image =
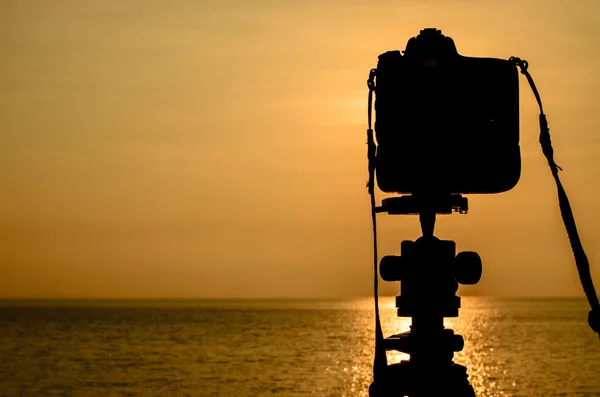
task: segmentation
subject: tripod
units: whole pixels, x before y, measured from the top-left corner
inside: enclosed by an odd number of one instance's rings
[[[468,380],[466,368],[453,362],[453,354],[464,347],[463,337],[444,327],[444,317],[457,317],[461,299],[456,294],[459,284],[476,284],[481,277],[482,265],[478,254],[474,252],[462,252],[456,255],[455,241],[439,239],[433,235],[436,215],[454,212],[466,213],[468,209],[467,199],[457,195],[449,195],[440,197],[428,198],[413,196],[404,196],[385,199],[376,211],[391,214],[419,214],[423,235],[415,241],[402,241],[400,256],[387,256],[381,259],[380,274],[385,281],[401,281],[401,290],[396,299],[398,317],[412,317],[411,331],[385,338],[383,342],[386,350],[395,350],[410,354],[410,360],[386,366],[383,377],[374,381],[369,388],[369,396],[405,396],[416,397],[440,395],[463,397],[474,397],[475,393]]]

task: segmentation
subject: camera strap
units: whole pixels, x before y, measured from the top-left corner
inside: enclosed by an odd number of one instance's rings
[[[376,213],[375,186],[375,168],[376,146],[372,126],[373,94],[375,90],[375,77],[377,69],[371,69],[367,83],[369,89],[368,98],[368,123],[367,136],[368,154],[367,152],[368,162],[369,178],[367,184],[368,191],[370,195],[372,224],[373,228],[373,268],[375,316],[375,349],[373,369],[373,375],[374,379],[379,379],[383,374],[387,367],[387,360],[385,347],[379,312],[378,291],[378,254]]]
[[[579,237],[573,213],[566,193],[557,173],[563,169],[554,162],[554,153],[551,141],[547,120],[543,110],[541,98],[532,77],[528,71],[528,62],[516,57],[512,57],[508,60],[515,64],[526,77],[535,97],[540,109],[539,121],[540,127],[540,132],[539,141],[541,145],[543,153],[547,160],[556,184],[560,211],[574,256],[580,280],[591,309],[588,315],[588,322],[591,328],[600,335],[600,305],[592,279],[588,260]]]

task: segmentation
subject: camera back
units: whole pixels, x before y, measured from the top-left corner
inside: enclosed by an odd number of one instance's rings
[[[521,166],[519,139],[519,104],[518,71],[515,65],[507,60],[488,58],[475,58],[458,55],[451,38],[442,36],[446,41],[427,47],[413,45],[410,52],[410,40],[404,55],[397,51],[390,51],[380,55],[376,73],[375,98],[375,131],[377,143],[376,172],[378,186],[385,192],[410,193],[457,193],[461,194],[498,193],[512,189],[519,181]],[[442,46],[451,47],[446,51],[439,51]]]

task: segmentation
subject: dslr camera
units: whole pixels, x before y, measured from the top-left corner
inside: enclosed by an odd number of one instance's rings
[[[436,195],[498,193],[512,189],[519,181],[521,166],[519,139],[519,104],[518,69],[514,63],[504,59],[467,57],[458,54],[454,41],[436,29],[425,29],[409,40],[404,51],[390,51],[380,54],[375,72],[375,136],[377,143],[375,162],[377,184],[382,191],[390,193]]]

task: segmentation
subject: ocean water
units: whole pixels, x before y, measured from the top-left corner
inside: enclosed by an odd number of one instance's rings
[[[217,396],[221,397],[264,396],[366,396],[371,377],[373,346],[373,312],[371,299],[336,301],[209,301],[161,302],[140,301],[0,302],[0,396]],[[600,339],[587,327],[587,309],[585,300],[528,300],[480,298],[464,298],[459,319],[446,319],[446,325],[465,337],[465,349],[455,355],[455,361],[466,366],[477,396],[600,396]],[[393,300],[386,298],[381,305],[385,335],[408,330],[409,321],[395,317]],[[407,358],[404,354],[388,354],[389,362]]]

